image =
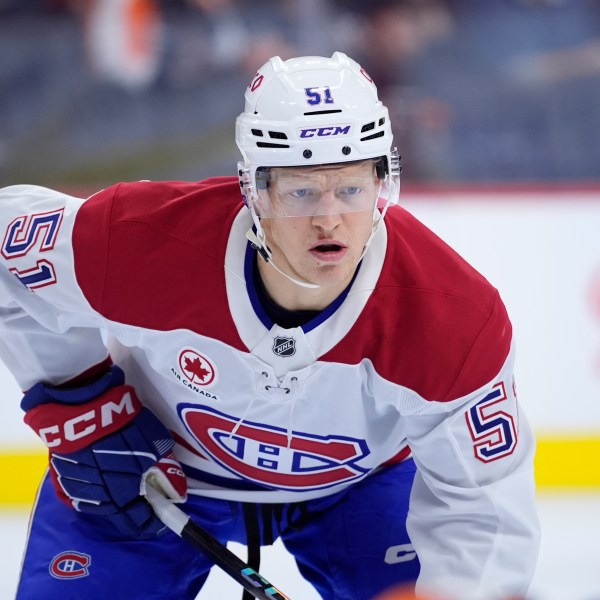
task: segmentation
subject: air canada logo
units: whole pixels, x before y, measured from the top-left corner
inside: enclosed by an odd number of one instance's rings
[[[211,361],[196,350],[192,348],[186,348],[180,352],[178,361],[180,370],[186,379],[192,384],[200,386],[208,386],[214,383],[216,378],[216,370]]]
[[[275,337],[273,344],[273,351],[277,356],[288,357],[294,355],[296,351],[296,343],[293,338],[281,337]]]
[[[88,568],[91,563],[91,557],[84,553],[73,551],[65,551],[55,556],[50,563],[49,570],[51,576],[60,579],[75,579],[87,576],[89,572]]]

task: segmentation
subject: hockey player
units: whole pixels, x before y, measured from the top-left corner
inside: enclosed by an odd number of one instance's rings
[[[367,72],[338,51],[332,57],[272,58],[258,71],[245,92],[245,109],[236,122],[236,140],[243,157],[236,177],[219,177],[195,183],[147,181],[117,184],[83,200],[37,186],[17,185],[0,191],[1,264],[1,355],[24,391],[25,422],[37,432],[49,450],[50,464],[35,504],[17,599],[194,599],[212,565],[192,547],[163,527],[144,498],[147,474],[153,473],[163,492],[220,540],[247,543],[251,549],[280,537],[322,599],[366,600],[393,586],[417,581],[417,592],[457,593],[461,599],[495,600],[524,596],[532,577],[539,541],[532,469],[534,439],[514,392],[512,327],[495,288],[398,203],[400,170],[388,115]]]

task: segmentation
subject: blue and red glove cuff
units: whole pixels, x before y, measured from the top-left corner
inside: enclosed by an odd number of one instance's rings
[[[66,454],[77,451],[121,429],[134,420],[143,408],[132,386],[124,384],[124,374],[120,368],[114,365],[100,378],[81,386],[72,388],[53,387],[43,383],[36,384],[25,394],[21,406],[26,409],[24,420],[38,435],[52,452]]]
[[[21,404],[21,408],[26,412],[40,405],[48,403],[57,403],[73,405],[83,404],[101,395],[109,389],[124,384],[125,378],[124,374],[121,368],[113,364],[104,374],[97,379],[84,385],[76,387],[53,386],[40,382],[31,387],[24,395]]]

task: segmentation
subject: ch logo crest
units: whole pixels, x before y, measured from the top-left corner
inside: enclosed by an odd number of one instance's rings
[[[274,340],[272,349],[274,354],[278,356],[286,357],[293,356],[296,352],[296,343],[293,338],[283,337],[278,336]]]
[[[65,551],[55,556],[50,563],[49,570],[51,576],[58,579],[76,579],[89,575],[89,566],[91,563],[91,558],[89,555],[75,551]]]
[[[209,406],[197,404],[179,404],[178,409],[180,418],[205,453],[221,466],[243,480],[270,488],[292,490],[313,490],[344,484],[364,477],[370,470],[362,464],[364,459],[371,454],[365,440],[332,434],[324,436],[296,431],[289,432],[282,428],[245,420],[240,424],[239,419],[216,410]]]

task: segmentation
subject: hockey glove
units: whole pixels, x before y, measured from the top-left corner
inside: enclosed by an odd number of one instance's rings
[[[60,388],[38,383],[24,395],[21,406],[26,413],[24,420],[40,437],[50,451],[50,475],[59,497],[80,512],[108,517],[122,533],[137,538],[153,537],[164,528],[143,496],[146,478],[152,473],[158,485],[170,499],[181,502],[186,499],[187,484],[185,476],[173,453],[174,441],[170,433],[151,411],[143,407],[131,386],[124,384],[124,372],[114,364],[100,379],[83,386],[71,388]]]

